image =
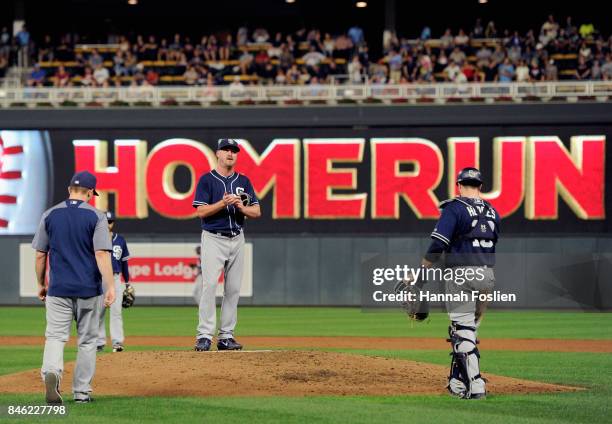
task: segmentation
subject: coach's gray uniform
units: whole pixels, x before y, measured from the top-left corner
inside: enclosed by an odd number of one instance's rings
[[[48,293],[45,301],[46,309],[46,340],[41,373],[43,380],[48,372],[56,373],[61,377],[63,370],[63,348],[69,338],[72,319],[76,321],[78,340],[78,351],[72,386],[75,399],[86,399],[92,390],[91,384],[95,371],[96,347],[102,292],[101,277],[95,256],[95,251],[111,251],[112,247],[108,232],[108,224],[104,213],[82,201],[69,199],[47,210],[43,215],[31,246],[38,251],[49,253],[50,271]]]

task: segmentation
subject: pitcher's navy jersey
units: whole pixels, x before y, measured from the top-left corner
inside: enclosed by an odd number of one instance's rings
[[[495,262],[495,247],[500,229],[500,218],[496,210],[488,203],[480,199],[458,197],[441,203],[442,212],[437,224],[430,236],[446,245],[446,266],[481,265],[493,266]]]
[[[226,178],[214,170],[213,170],[208,173],[201,176],[198,183],[192,205],[196,208],[201,205],[208,205],[213,204],[223,199],[224,194],[227,193],[239,195],[244,192],[250,195],[252,205],[259,203],[249,179],[245,176],[236,172]],[[241,232],[244,224],[244,215],[234,206],[226,206],[214,215],[201,219],[201,225],[202,229],[213,232],[233,233],[237,234]]]

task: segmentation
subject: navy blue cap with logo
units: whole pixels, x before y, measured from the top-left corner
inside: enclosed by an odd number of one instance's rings
[[[112,211],[108,211],[104,214],[106,214],[107,221],[110,223],[115,221],[115,215]]]
[[[241,152],[238,144],[236,140],[232,139],[227,139],[223,138],[218,140],[217,148],[216,150],[230,149],[237,153],[237,152]]]
[[[83,187],[88,189],[92,189],[95,196],[99,195],[96,190],[96,186],[97,180],[94,175],[87,171],[76,172],[72,178],[70,182],[70,186]]]
[[[471,167],[467,167],[462,169],[459,173],[457,177],[457,183],[464,185],[475,186],[477,187],[483,184],[482,175],[480,171],[476,168]]]

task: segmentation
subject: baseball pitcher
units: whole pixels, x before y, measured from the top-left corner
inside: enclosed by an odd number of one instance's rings
[[[234,338],[234,330],[237,320],[237,308],[242,279],[244,256],[244,238],[243,227],[246,218],[257,218],[261,216],[259,203],[249,179],[234,170],[240,149],[235,139],[220,139],[217,144],[216,155],[218,161],[216,169],[200,177],[197,187],[193,204],[201,221],[201,259],[203,288],[199,303],[199,323],[197,329],[196,351],[206,351],[210,350],[216,327],[216,312],[215,297],[216,287],[221,271],[225,279],[217,346],[218,350],[239,350],[243,347]]]

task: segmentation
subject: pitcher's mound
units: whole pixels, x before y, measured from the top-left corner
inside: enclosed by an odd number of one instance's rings
[[[125,396],[293,396],[316,395],[365,395],[440,394],[445,393],[447,367],[404,360],[330,352],[308,351],[194,352],[176,351],[146,351],[142,352],[124,352],[99,356],[93,386],[95,394]],[[489,381],[488,389],[491,394],[506,394],[573,391],[579,389],[493,375],[485,373]],[[32,370],[0,377],[0,393],[42,393],[42,385],[39,370]],[[69,363],[62,382],[62,393],[70,393],[74,363]]]

